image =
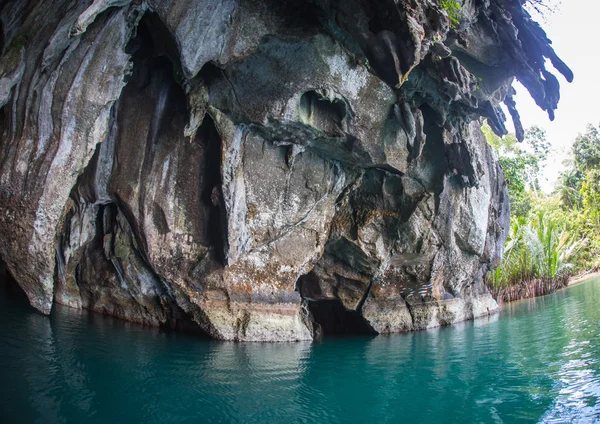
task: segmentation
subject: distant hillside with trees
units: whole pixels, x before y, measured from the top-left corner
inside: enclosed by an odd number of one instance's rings
[[[554,191],[550,195],[541,191],[539,182],[551,150],[544,131],[538,127],[527,129],[524,143],[518,143],[514,135],[510,134],[502,138],[495,135],[488,126],[484,126],[483,131],[502,165],[506,177],[511,205],[511,224],[502,265],[488,276],[488,284],[494,295],[505,301],[546,294],[566,285],[569,276],[576,273],[582,273],[597,269],[600,265],[600,129],[589,124],[586,131],[578,136],[574,142],[570,155],[564,161],[565,169],[561,174]]]

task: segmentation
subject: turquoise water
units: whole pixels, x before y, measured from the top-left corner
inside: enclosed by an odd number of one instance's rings
[[[319,344],[241,344],[217,342],[188,335],[165,333],[57,306],[49,319],[33,311],[3,285],[0,294],[0,423],[55,422],[115,423],[228,422],[283,423],[308,422],[417,422],[422,423],[463,422],[592,422],[600,420],[600,280],[594,280],[549,296],[508,306],[497,316],[446,328],[393,336],[330,338]]]

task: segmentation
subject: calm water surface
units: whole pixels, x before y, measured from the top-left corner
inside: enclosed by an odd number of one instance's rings
[[[228,422],[284,423],[307,422],[409,422],[430,423],[455,422],[600,422],[600,280],[593,280],[553,295],[504,307],[501,315],[447,328],[407,334],[369,338],[331,338],[322,343],[266,344],[242,344],[215,342],[188,335],[165,333],[57,306],[49,319],[33,311],[2,284],[0,297],[0,423],[55,422],[115,423]]]

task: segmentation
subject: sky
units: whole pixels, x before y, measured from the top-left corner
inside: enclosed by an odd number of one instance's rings
[[[600,0],[563,0],[562,2],[554,1],[555,11],[538,20],[552,42],[555,51],[562,60],[570,67],[574,74],[574,82],[568,83],[548,62],[548,67],[557,77],[561,85],[561,97],[554,122],[550,122],[548,116],[535,103],[525,88],[518,83],[514,83],[518,94],[515,99],[525,129],[536,124],[546,130],[548,140],[553,147],[548,162],[542,187],[547,192],[551,191],[562,167],[562,163],[568,156],[570,148],[578,134],[584,132],[588,122],[597,126],[600,122],[600,47],[597,42],[600,25]],[[511,127],[512,123],[508,122],[507,128]]]

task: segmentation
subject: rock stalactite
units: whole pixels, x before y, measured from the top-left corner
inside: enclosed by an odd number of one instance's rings
[[[549,40],[517,0],[461,0],[458,17],[435,0],[190,0],[173,2],[164,0],[0,0],[0,256],[35,308],[49,314],[54,302],[88,309],[154,326],[179,327],[193,323],[214,338],[244,341],[306,340],[333,333],[390,333],[445,325],[494,312],[498,307],[481,282],[486,272],[499,264],[508,227],[509,205],[503,173],[479,130],[484,117],[497,134],[507,133],[501,103],[506,103],[519,137],[523,134],[511,86],[516,77],[552,119],[559,97],[559,80],[546,69],[545,57],[570,81],[573,74],[552,50]]]

